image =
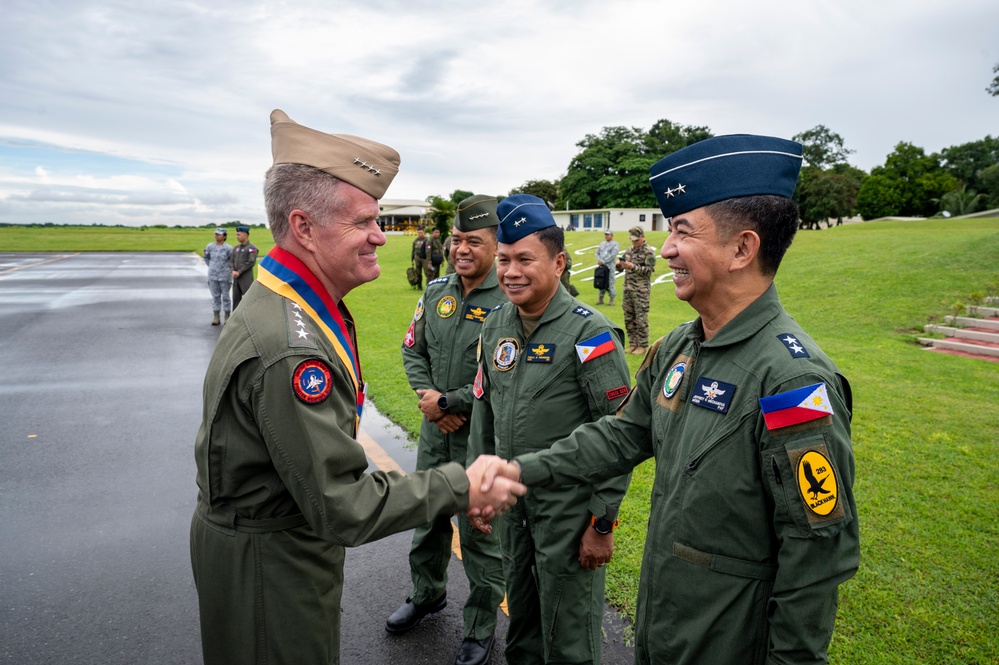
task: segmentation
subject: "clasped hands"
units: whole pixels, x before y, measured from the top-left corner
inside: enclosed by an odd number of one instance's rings
[[[514,464],[494,455],[481,455],[465,470],[469,481],[469,505],[467,513],[473,526],[479,531],[488,534],[492,531],[490,521],[516,504],[517,497],[526,494],[527,488],[519,482],[520,476],[520,468]]]
[[[420,398],[418,406],[422,413],[427,417],[428,421],[436,425],[442,433],[447,434],[455,433],[468,419],[464,414],[445,413],[438,408],[438,399],[442,393],[433,389],[417,389],[416,393]]]

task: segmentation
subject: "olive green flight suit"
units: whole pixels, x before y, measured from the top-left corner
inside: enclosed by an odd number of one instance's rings
[[[819,347],[781,307],[774,285],[706,342],[699,320],[680,326],[653,346],[638,373],[634,390],[617,415],[583,427],[545,451],[520,457],[524,482],[531,488],[590,482],[629,470],[647,458],[655,457],[656,469],[637,605],[636,663],[682,665],[717,663],[782,665],[824,663],[835,620],[839,584],[853,576],[859,565],[859,530],[853,490],[854,460],[850,437],[852,398],[849,384]],[[822,383],[833,413],[808,422],[768,429],[759,399]]]
[[[614,412],[628,391],[629,369],[623,356],[623,332],[604,316],[573,299],[561,285],[527,340],[517,308],[509,303],[491,313],[483,326],[479,372],[469,445],[471,459],[481,453],[493,453],[506,458],[546,448],[582,424]],[[600,663],[605,575],[605,568],[585,569],[578,562],[580,539],[594,516],[614,520],[631,477],[628,471],[597,484],[558,488],[533,489],[497,521],[502,544],[510,620],[506,652],[507,662],[528,665],[536,663]],[[603,333],[608,333],[614,350],[581,362],[575,346]]]
[[[238,276],[233,279],[232,296],[232,304],[233,310],[237,307],[253,282],[254,278],[253,269],[258,257],[258,249],[252,243],[248,243],[235,245],[232,252],[232,271],[238,272]]]
[[[482,325],[491,309],[507,300],[497,283],[495,266],[482,283],[465,297],[460,277],[454,274],[431,281],[419,302],[402,346],[402,355],[408,382],[413,389],[431,388],[448,395],[449,413],[472,415],[472,385],[477,369],[476,349]],[[494,633],[497,621],[497,609],[504,595],[503,569],[497,534],[485,535],[472,527],[466,515],[460,514],[458,520],[463,565],[471,590],[464,608],[464,637],[482,640]],[[416,528],[409,557],[413,586],[410,598],[417,604],[429,604],[446,593],[448,563],[451,559],[452,527],[449,516],[440,516],[427,525]],[[424,416],[421,423],[417,462],[417,470],[430,469],[449,462],[466,463],[469,421],[452,434],[444,434]]]
[[[467,479],[460,463],[406,476],[393,472],[364,473],[369,462],[355,437],[356,392],[347,370],[318,326],[293,303],[256,282],[220,335],[205,378],[203,419],[195,444],[199,495],[191,527],[191,559],[199,600],[203,651],[205,664],[339,663],[340,608],[345,547],[359,545],[467,508]],[[333,392],[322,401],[310,405],[297,397],[292,383],[296,368],[307,359],[319,359],[330,371]],[[343,306],[339,305],[353,338],[353,323]]]

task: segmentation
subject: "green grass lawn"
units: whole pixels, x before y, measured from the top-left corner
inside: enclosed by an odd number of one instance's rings
[[[999,268],[999,219],[864,223],[797,235],[776,280],[784,305],[835,360],[854,388],[853,434],[857,466],[856,495],[862,532],[862,562],[857,576],[841,587],[839,613],[829,659],[838,664],[999,663],[999,480],[999,364],[924,351],[915,341],[923,324],[950,312],[951,305],[996,284]],[[409,237],[391,237],[380,255],[382,278],[353,292],[346,298],[359,323],[362,363],[377,408],[412,432],[418,432],[419,411],[404,376],[399,349],[419,294],[410,288],[404,276],[411,244]],[[206,230],[73,228],[20,229],[0,227],[0,251],[163,250],[200,251],[213,237]],[[651,460],[637,470],[623,508],[614,561],[609,566],[608,600],[633,615],[653,470]],[[653,339],[695,316],[691,308],[675,299],[671,283],[653,286],[650,319]],[[601,238],[597,233],[567,233],[569,251],[594,247]],[[582,273],[573,278],[583,301],[595,306],[596,292]],[[265,232],[255,230],[250,239],[264,252],[272,245]],[[574,267],[593,267],[592,250],[573,256]],[[620,307],[601,310],[624,327]],[[666,234],[652,232],[648,242],[660,247]],[[628,357],[633,372],[642,359]]]

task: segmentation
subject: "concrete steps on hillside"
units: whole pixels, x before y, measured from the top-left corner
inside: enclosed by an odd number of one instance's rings
[[[952,324],[951,326],[931,325],[924,326],[924,332],[947,335],[945,339],[919,338],[921,344],[930,348],[965,355],[970,355],[992,359],[999,361],[999,311],[991,318],[953,317],[949,316],[945,317],[945,322]],[[992,309],[977,307],[975,313],[986,314],[982,310]]]

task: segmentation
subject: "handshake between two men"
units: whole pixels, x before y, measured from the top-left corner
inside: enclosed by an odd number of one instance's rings
[[[519,465],[513,462],[509,462],[495,455],[481,455],[465,470],[469,481],[469,506],[467,512],[473,526],[480,531],[487,534],[491,533],[492,528],[489,522],[516,504],[518,496],[526,495],[527,487],[519,482],[521,473]]]

